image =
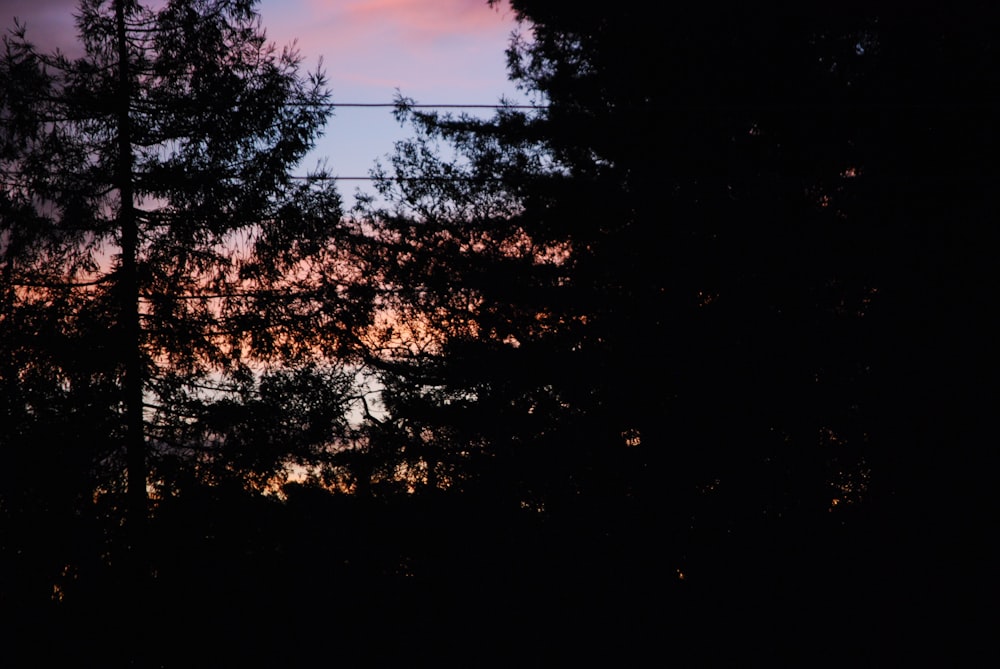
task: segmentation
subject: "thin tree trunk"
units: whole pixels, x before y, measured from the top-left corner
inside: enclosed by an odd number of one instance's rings
[[[123,333],[124,365],[123,389],[126,417],[127,518],[132,548],[140,566],[143,562],[144,536],[148,503],[146,487],[147,473],[143,419],[143,383],[137,263],[138,232],[134,206],[132,141],[129,111],[131,88],[124,10],[124,0],[116,0],[115,4],[119,66],[118,133],[118,165],[116,177],[121,200],[118,216],[121,238],[121,263],[119,283],[121,328]]]

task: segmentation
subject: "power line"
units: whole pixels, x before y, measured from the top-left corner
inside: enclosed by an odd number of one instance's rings
[[[296,180],[329,181],[384,181],[407,182],[415,181],[424,182],[466,182],[478,180],[500,181],[499,178],[480,177],[476,178],[468,177],[411,177],[389,176],[376,177],[372,176],[338,176],[316,175],[297,175],[289,177]]]
[[[820,100],[818,101],[747,102],[653,105],[656,109],[668,111],[709,111],[728,110],[751,111],[800,111],[853,109],[862,110],[881,110],[990,109],[997,107],[994,101],[909,101],[837,102]],[[549,104],[455,103],[358,102],[301,103],[293,102],[287,106],[366,108],[394,108],[413,109],[428,108],[451,109],[516,109],[545,110],[551,108]]]
[[[290,179],[312,181],[364,181],[403,182],[503,182],[504,178],[483,176],[421,177],[389,176],[346,176],[324,175],[292,175]],[[926,183],[930,182],[1000,182],[1000,174],[985,173],[943,174],[894,174],[866,175],[858,178],[868,181],[881,181]],[[735,183],[752,179],[738,175],[692,174],[688,175],[663,175],[664,179],[696,182],[714,182]],[[759,175],[756,180],[764,182],[777,180],[798,182],[807,178],[802,175],[780,174]],[[805,175],[814,180],[826,179],[833,180],[850,180],[854,178],[835,175]]]
[[[407,109],[420,108],[474,109],[548,109],[548,105],[524,104],[501,104],[439,103],[414,104],[398,103],[340,103],[335,102],[313,105],[302,103],[301,106],[317,106],[334,108],[345,107],[376,108],[394,108],[398,107]]]

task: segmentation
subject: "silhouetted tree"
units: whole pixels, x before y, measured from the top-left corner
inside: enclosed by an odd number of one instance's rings
[[[351,233],[340,222],[340,198],[321,172],[299,181],[290,172],[314,144],[331,110],[323,72],[303,73],[300,55],[292,48],[279,49],[267,41],[253,2],[242,0],[175,0],[154,9],[130,0],[82,0],[76,17],[82,56],[39,53],[19,25],[5,41],[2,68],[3,189],[0,254],[3,277],[3,365],[5,440],[20,440],[19,453],[55,448],[75,452],[81,440],[92,450],[77,457],[80,471],[104,469],[103,490],[128,489],[130,523],[139,534],[147,513],[147,486],[168,494],[185,476],[212,481],[224,476],[258,489],[296,458],[319,453],[349,429],[343,395],[354,374],[340,365],[352,347],[347,333],[368,317],[358,292],[347,294],[340,239]],[[21,432],[51,424],[49,413],[86,430],[39,440]],[[29,467],[18,474],[29,479],[51,476],[50,467]]]
[[[971,223],[988,219],[984,182],[994,80],[991,68],[977,67],[992,49],[982,6],[950,16],[902,14],[891,8],[852,4],[790,11],[775,5],[684,5],[657,21],[641,3],[618,4],[613,12],[572,2],[511,2],[531,36],[514,42],[509,54],[512,77],[543,110],[501,109],[493,119],[420,113],[403,98],[398,109],[418,135],[398,146],[380,186],[389,206],[361,208],[380,227],[385,308],[398,318],[379,332],[376,363],[382,368],[387,419],[380,428],[429,484],[431,470],[482,485],[491,477],[528,509],[582,504],[610,538],[627,533],[628,517],[668,533],[678,562],[696,558],[732,583],[753,581],[756,566],[793,573],[791,547],[812,546],[823,529],[896,498],[925,507],[917,492],[930,478],[927,432],[905,416],[930,411],[933,381],[948,379],[937,362],[916,360],[947,327],[935,318],[962,303],[957,283],[938,282],[970,231],[945,224],[953,208]],[[812,547],[814,559],[831,560],[834,552]],[[722,546],[741,547],[739,562]],[[928,299],[952,305],[942,313]]]
[[[803,107],[827,105],[847,84],[823,73],[819,58],[854,46],[847,27],[739,10],[713,18],[697,9],[679,10],[667,26],[649,26],[645,9],[626,5],[613,13],[554,4],[513,3],[533,35],[511,46],[511,75],[545,110],[530,114],[507,108],[491,120],[412,113],[400,104],[421,135],[399,147],[383,192],[398,208],[375,213],[387,232],[386,276],[427,346],[414,342],[386,367],[399,371],[386,395],[388,404],[406,403],[414,448],[432,434],[425,420],[458,437],[459,451],[487,442],[494,463],[523,448],[525,459],[511,466],[551,492],[609,487],[627,460],[643,460],[669,488],[713,485],[723,465],[736,475],[763,453],[736,444],[769,441],[774,433],[788,433],[793,384],[812,382],[822,363],[808,354],[796,333],[828,305],[819,294],[827,280],[838,280],[859,305],[867,296],[866,277],[831,275],[822,236],[841,235],[825,202],[853,166],[843,123],[818,129],[815,119],[798,121]],[[459,151],[457,163],[439,158],[433,148],[439,138]],[[820,425],[810,419],[795,435],[816,445]],[[834,46],[812,42],[821,26],[838,34]],[[826,231],[802,235],[807,224]]]

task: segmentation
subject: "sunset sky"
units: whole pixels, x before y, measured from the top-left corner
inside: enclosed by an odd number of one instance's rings
[[[509,7],[490,8],[485,0],[262,0],[258,5],[268,37],[280,46],[296,41],[309,69],[314,69],[321,56],[335,102],[375,103],[392,101],[396,90],[422,104],[454,103],[495,104],[502,96],[515,101],[526,101],[507,79],[504,51],[515,24]],[[366,176],[374,161],[391,151],[393,142],[409,134],[392,119],[390,108],[337,108],[317,149],[305,161],[302,172],[327,157],[330,170],[338,176]],[[58,46],[71,54],[75,43],[74,13],[77,0],[0,0],[0,24],[8,30],[16,16],[27,24],[29,38],[45,50]],[[355,188],[367,189],[367,182],[344,182],[339,187],[350,205]]]

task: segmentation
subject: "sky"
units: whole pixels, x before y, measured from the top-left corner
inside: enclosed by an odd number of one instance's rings
[[[512,11],[505,4],[491,8],[485,0],[260,0],[258,10],[269,39],[281,47],[296,42],[307,70],[314,70],[321,59],[335,103],[391,103],[397,92],[422,104],[495,104],[503,97],[515,102],[527,101],[507,79],[505,49],[516,26]],[[330,172],[341,177],[367,176],[375,161],[391,152],[394,142],[410,134],[391,117],[391,108],[336,108],[317,146],[298,169],[303,174],[324,159]],[[15,16],[27,25],[29,39],[47,51],[57,46],[70,53],[76,43],[73,17],[77,0],[0,0],[0,25],[5,30],[13,26]],[[338,188],[350,205],[355,189],[371,192],[368,182],[343,181]]]

